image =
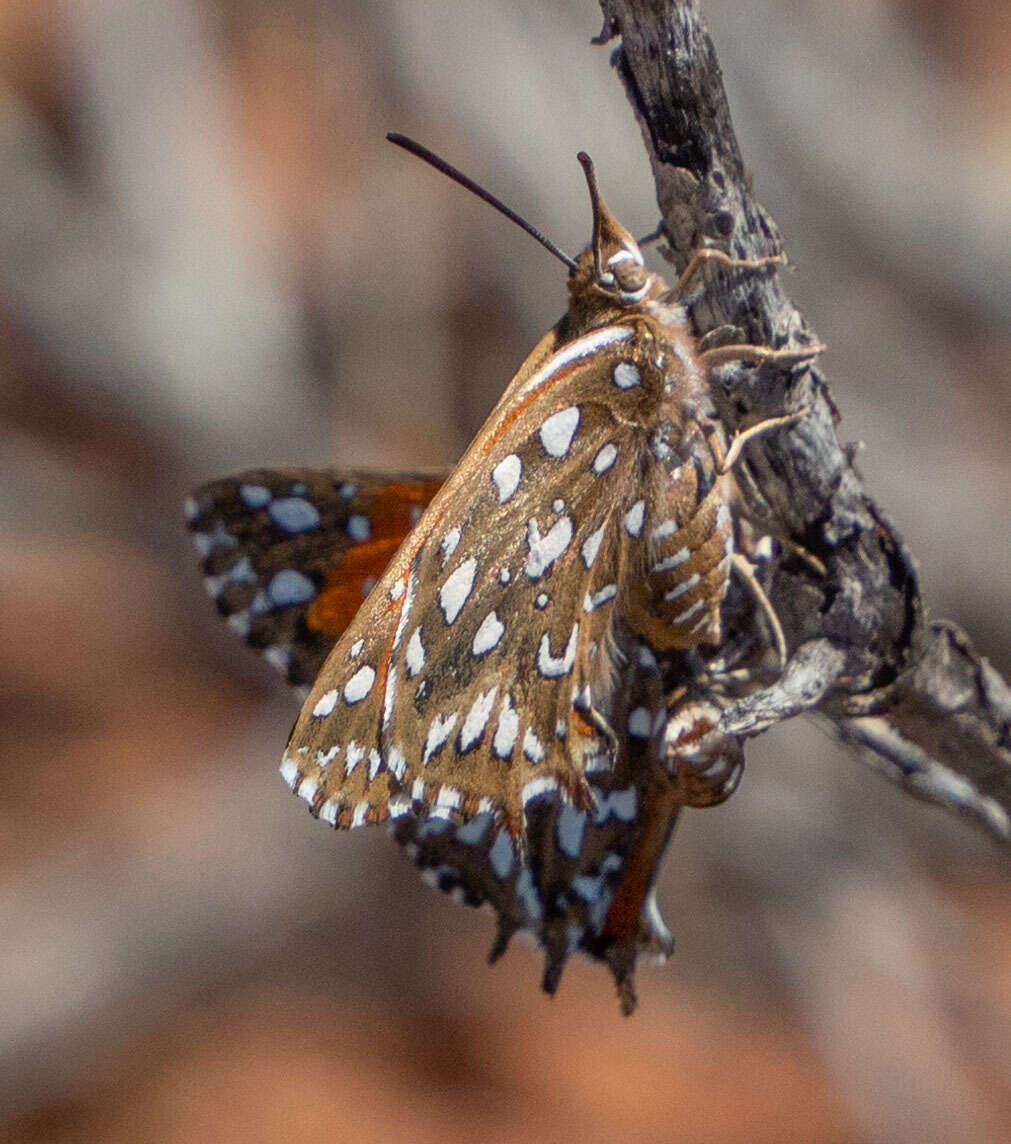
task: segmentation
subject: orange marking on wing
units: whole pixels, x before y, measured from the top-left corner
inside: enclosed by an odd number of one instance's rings
[[[340,635],[349,625],[365,599],[363,585],[370,578],[379,579],[402,541],[402,535],[373,540],[349,549],[339,557],[327,574],[327,584],[307,609],[306,619],[309,629]]]
[[[307,623],[310,629],[340,636],[351,623],[365,599],[364,585],[370,579],[379,580],[399,547],[414,527],[411,517],[412,509],[424,509],[435,496],[443,483],[440,477],[409,483],[396,483],[385,486],[378,494],[362,501],[361,508],[369,521],[371,536],[369,541],[351,546],[336,559],[326,576],[326,585],[307,610]]]
[[[434,497],[443,483],[439,477],[412,483],[390,484],[368,501],[364,508],[371,525],[371,533],[374,538],[398,537],[398,543],[404,539],[414,526],[411,520],[411,510],[417,508],[423,509]]]

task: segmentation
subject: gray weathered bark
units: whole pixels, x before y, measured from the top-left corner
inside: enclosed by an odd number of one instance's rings
[[[970,816],[1002,840],[1011,840],[1011,690],[986,660],[975,653],[968,637],[947,622],[926,622],[913,560],[882,510],[870,498],[834,430],[838,416],[818,366],[797,371],[745,370],[715,387],[717,409],[730,430],[775,413],[810,406],[812,411],[792,430],[760,438],[748,446],[740,477],[749,508],[825,565],[823,575],[786,545],[775,559],[770,594],[794,655],[777,683],[727,706],[720,730],[745,739],[779,721],[805,711],[826,715],[845,739],[863,747],[877,769],[915,795]],[[782,244],[776,224],[754,197],[735,136],[717,57],[696,0],[601,0],[605,21],[600,43],[620,36],[614,60],[641,126],[654,173],[668,255],[680,270],[699,245],[715,244],[744,259],[781,252]],[[818,340],[784,290],[782,275],[748,276],[719,272],[692,311],[699,334],[734,326],[735,339],[778,347],[815,344]]]

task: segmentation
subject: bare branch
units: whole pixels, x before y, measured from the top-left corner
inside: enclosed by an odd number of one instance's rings
[[[791,430],[756,439],[746,447],[741,485],[752,513],[817,559],[807,563],[786,545],[775,561],[769,593],[795,654],[779,682],[727,707],[721,731],[747,737],[803,710],[815,710],[832,719],[843,737],[872,751],[877,768],[916,795],[967,814],[1002,839],[1011,839],[1011,691],[987,662],[975,654],[967,637],[944,623],[926,627],[913,561],[884,513],[865,492],[851,458],[836,437],[837,412],[818,367],[782,371],[765,367],[716,381],[717,410],[731,429],[742,428],[763,417],[811,405],[812,413]],[[715,51],[695,0],[602,0],[605,23],[599,42],[621,37],[614,61],[639,120],[653,168],[669,257],[680,270],[699,246],[716,244],[738,258],[755,259],[782,251],[776,224],[754,197],[736,140]],[[819,341],[785,291],[781,274],[743,277],[718,270],[692,313],[698,332],[717,339],[725,326],[741,339],[778,348],[811,345]]]

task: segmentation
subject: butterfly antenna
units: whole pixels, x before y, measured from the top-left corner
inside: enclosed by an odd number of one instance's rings
[[[493,195],[449,163],[419,143],[399,133],[388,133],[386,137],[391,142],[417,156],[490,205],[516,224],[572,270],[577,269],[577,262],[558,248],[554,243],[518,214]]]
[[[596,277],[599,281],[602,276],[601,253],[602,231],[602,218],[600,208],[600,197],[592,160],[586,152],[580,151],[576,156],[583,168],[589,191],[593,216],[593,230],[592,245]]]

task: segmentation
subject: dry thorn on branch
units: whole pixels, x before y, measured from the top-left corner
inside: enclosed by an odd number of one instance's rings
[[[748,376],[733,388],[733,403],[716,401],[731,428],[740,416],[810,405],[813,411],[800,432],[771,435],[748,446],[745,494],[826,567],[822,578],[782,554],[777,561],[771,596],[792,648],[798,648],[778,683],[726,708],[721,731],[746,738],[802,711],[815,711],[831,719],[843,737],[867,749],[875,766],[915,795],[972,817],[998,838],[1011,841],[1011,690],[962,633],[945,623],[927,625],[912,559],[882,510],[869,498],[834,430],[837,415],[819,367],[790,375],[766,371]],[[605,25],[597,43],[619,38],[614,62],[639,120],[654,172],[664,234],[676,266],[683,268],[700,245],[717,244],[736,258],[753,259],[782,253],[777,225],[754,197],[736,140],[718,61],[696,0],[601,0]],[[700,334],[724,325],[741,328],[750,342],[780,347],[810,346],[818,340],[785,292],[781,276],[760,276],[743,283],[728,277],[716,281],[693,313]]]

